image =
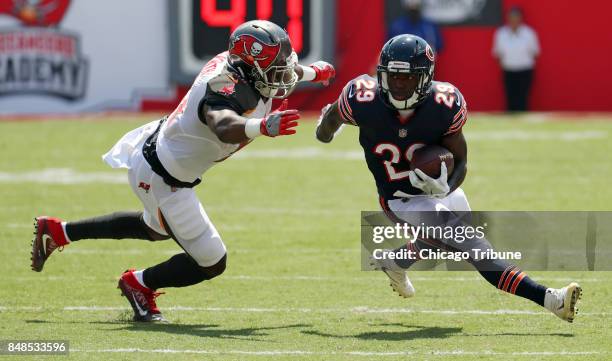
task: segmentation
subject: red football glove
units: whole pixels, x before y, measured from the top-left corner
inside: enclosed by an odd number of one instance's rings
[[[335,69],[331,64],[324,61],[317,61],[309,66],[315,71],[315,78],[311,81],[317,83],[322,83],[324,86],[328,86],[331,80],[333,80],[335,76]]]
[[[287,110],[288,104],[288,100],[284,99],[280,107],[275,110],[261,121],[260,126],[260,131],[262,135],[273,137],[281,135],[290,135],[296,133],[295,127],[299,124],[297,121],[300,117],[298,110],[293,109]]]

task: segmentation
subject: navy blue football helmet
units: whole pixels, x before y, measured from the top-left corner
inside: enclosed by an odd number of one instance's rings
[[[430,45],[423,39],[417,36],[409,34],[402,34],[392,38],[383,46],[377,68],[377,73],[379,88],[379,94],[387,105],[399,110],[413,109],[425,100],[430,90],[434,72],[435,54]]]

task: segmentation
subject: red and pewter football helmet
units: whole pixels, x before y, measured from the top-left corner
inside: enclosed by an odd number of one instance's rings
[[[297,83],[298,77],[294,69],[297,65],[297,54],[294,52],[287,32],[277,25],[271,22],[263,20],[252,20],[241,25],[231,34],[229,44],[230,64],[238,70],[254,87],[265,98],[284,98],[289,95]]]

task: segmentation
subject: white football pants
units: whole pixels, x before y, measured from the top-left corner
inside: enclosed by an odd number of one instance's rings
[[[206,213],[193,188],[173,188],[166,184],[160,176],[154,173],[148,163],[144,158],[141,151],[137,150],[132,154],[130,168],[128,172],[129,182],[134,193],[138,196],[144,207],[144,220],[147,225],[160,234],[168,234],[161,220],[161,214],[177,241],[188,254],[202,267],[209,267],[216,264],[226,253],[226,248],[218,232]]]
[[[425,196],[421,197],[409,198],[408,200],[398,199],[392,200],[387,202],[388,208],[394,213],[400,213],[396,215],[401,218],[402,212],[421,211],[466,211],[464,212],[471,211],[469,203],[464,192],[460,187],[455,190],[444,198],[426,197]]]

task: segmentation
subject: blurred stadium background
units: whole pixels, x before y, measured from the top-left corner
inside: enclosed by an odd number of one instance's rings
[[[348,129],[328,147],[313,140],[315,112],[335,98],[347,80],[372,69],[384,39],[386,26],[399,5],[393,0],[132,0],[128,1],[46,0],[36,1],[0,0],[0,270],[0,339],[69,339],[75,359],[166,359],[170,352],[175,359],[407,359],[538,359],[567,358],[605,360],[612,358],[610,322],[612,286],[608,272],[537,272],[535,278],[555,288],[577,279],[586,291],[580,313],[574,325],[565,324],[536,306],[494,290],[472,272],[413,272],[418,297],[407,301],[394,296],[383,274],[360,271],[359,243],[360,211],[378,209],[374,184],[362,158],[355,129]],[[567,0],[432,0],[424,2],[439,12],[446,46],[437,59],[436,78],[454,83],[466,97],[472,115],[465,129],[470,149],[470,171],[464,187],[474,210],[611,210],[612,103],[609,98],[612,29],[608,19],[612,3],[602,0],[579,3]],[[226,48],[231,27],[254,17],[267,18],[287,26],[305,61],[322,58],[336,65],[338,80],[328,89],[305,87],[291,95],[291,105],[306,112],[306,120],[296,136],[256,142],[209,173],[197,192],[229,248],[229,271],[217,280],[194,287],[172,290],[158,300],[172,324],[145,326],[126,323],[129,309],[114,287],[119,273],[128,267],[142,267],[165,259],[177,249],[173,243],[153,244],[135,241],[95,241],[72,246],[52,258],[41,275],[29,271],[30,218],[45,213],[69,219],[140,207],[121,172],[108,169],[99,158],[122,134],[173,109],[206,59]],[[492,37],[506,10],[515,4],[523,8],[527,23],[538,32],[542,49],[536,70],[530,114],[505,116],[501,71],[491,55]]]
[[[339,77],[333,86],[324,90],[308,88],[292,96],[293,105],[301,109],[316,111],[335,97],[347,80],[371,70],[385,37],[387,23],[401,13],[399,0],[247,0],[144,0],[92,2],[75,0],[2,0],[0,6],[0,114],[133,110],[146,111],[167,111],[177,104],[205,60],[227,48],[227,39],[233,27],[245,20],[256,18],[267,18],[287,27],[304,63],[321,57],[336,64]],[[504,108],[501,73],[498,65],[491,55],[493,32],[504,20],[505,11],[516,4],[524,10],[526,22],[535,29],[540,38],[542,53],[538,61],[531,104],[534,111],[612,111],[612,104],[606,96],[612,75],[605,71],[612,53],[608,15],[612,5],[606,0],[594,0],[578,5],[575,1],[481,0],[429,0],[425,2],[425,14],[440,20],[445,45],[436,64],[436,78],[454,83],[467,98],[472,111],[498,111]],[[14,6],[19,3],[33,5],[16,13]]]

